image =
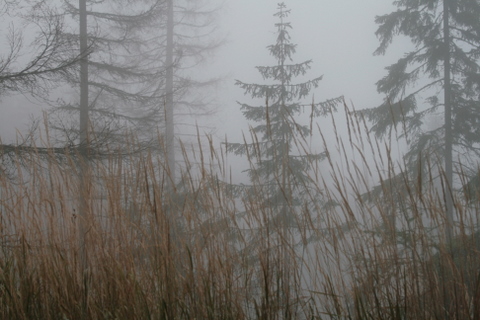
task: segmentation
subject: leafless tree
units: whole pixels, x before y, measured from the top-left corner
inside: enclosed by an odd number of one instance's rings
[[[72,47],[70,41],[62,36],[65,27],[63,17],[56,12],[45,7],[40,8],[33,8],[18,0],[6,0],[0,7],[0,18],[8,25],[0,35],[7,44],[6,48],[0,54],[0,97],[12,93],[20,93],[38,96],[45,94],[51,87],[64,80],[65,76],[73,74],[80,57],[79,53]],[[26,36],[27,31],[36,33],[31,40]],[[31,9],[40,10],[34,13]]]

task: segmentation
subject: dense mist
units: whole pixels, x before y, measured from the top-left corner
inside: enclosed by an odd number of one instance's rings
[[[0,154],[0,319],[477,319],[480,314],[479,242],[480,70],[480,3],[464,0],[347,1],[161,0],[8,0],[0,3]]]

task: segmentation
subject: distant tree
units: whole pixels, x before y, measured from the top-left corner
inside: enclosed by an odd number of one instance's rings
[[[74,91],[80,89],[79,95],[73,94],[70,101],[64,97],[51,112],[51,126],[59,131],[58,142],[66,145],[79,142],[88,142],[90,155],[109,155],[113,150],[120,154],[126,151],[121,148],[128,142],[128,130],[138,138],[137,151],[149,148],[158,148],[158,127],[162,125],[164,116],[163,109],[164,93],[158,89],[165,77],[165,67],[161,61],[156,61],[151,53],[156,47],[151,35],[154,29],[166,26],[163,20],[165,9],[163,0],[140,1],[132,0],[112,1],[108,0],[96,1],[75,1],[65,0],[62,8],[64,12],[74,17],[79,28],[71,28],[72,32],[63,34],[72,44],[77,44],[82,53],[81,72],[65,79]],[[78,112],[80,117],[75,117]]]
[[[398,61],[387,68],[387,75],[377,83],[377,90],[386,96],[385,101],[378,107],[362,111],[373,124],[371,130],[379,137],[385,136],[394,129],[404,130],[400,137],[407,139],[409,149],[404,158],[409,172],[414,172],[423,158],[443,159],[445,186],[445,205],[447,216],[447,238],[452,238],[454,174],[454,167],[461,164],[454,161],[459,158],[463,165],[470,165],[471,170],[478,166],[478,157],[480,153],[480,103],[479,99],[480,87],[480,5],[477,1],[457,0],[405,0],[393,2],[398,9],[390,14],[376,17],[376,22],[379,26],[376,33],[380,40],[380,45],[374,54],[384,54],[395,36],[402,35],[410,38],[415,47],[413,51],[405,53]],[[443,118],[443,124],[433,125],[434,121],[426,122],[437,118]]]
[[[203,38],[198,32],[209,27],[208,20],[196,17],[203,14],[192,5],[200,1],[181,0],[99,0],[92,1],[82,0],[79,7],[73,0],[65,0],[64,10],[80,21],[80,32],[66,35],[75,41],[80,41],[80,48],[85,48],[85,41],[91,48],[82,61],[80,76],[69,79],[73,87],[80,86],[80,109],[75,102],[62,106],[63,110],[74,113],[80,111],[80,141],[86,143],[87,158],[129,152],[138,153],[144,150],[161,152],[166,151],[165,162],[166,172],[160,168],[161,174],[167,173],[164,182],[175,181],[174,171],[173,132],[173,105],[180,105],[188,90],[196,84],[182,74],[187,62],[195,61],[213,47],[210,42],[202,42]],[[64,132],[72,135],[67,140],[77,140],[76,122]],[[133,145],[126,129],[130,130],[138,138]],[[165,126],[164,147],[158,139]],[[85,122],[81,116],[86,114],[89,128],[85,128]],[[89,197],[87,195],[80,199],[81,205]],[[126,201],[136,201],[125,194]],[[125,144],[129,146],[129,150],[124,149]],[[167,208],[167,200],[162,204]],[[86,113],[85,100],[88,104]]]
[[[88,231],[95,220],[91,204],[97,200],[92,194],[92,184],[101,184],[103,179],[97,179],[96,175],[103,171],[101,160],[105,157],[110,160],[117,156],[123,162],[125,153],[135,154],[145,150],[160,149],[157,132],[158,125],[163,118],[161,102],[165,96],[159,90],[157,81],[162,79],[165,69],[162,61],[156,61],[147,54],[154,48],[149,38],[150,31],[163,23],[160,15],[164,14],[163,0],[66,0],[60,2],[39,1],[35,3],[38,8],[53,8],[74,19],[68,24],[70,32],[63,31],[60,37],[70,43],[77,50],[80,60],[75,73],[66,76],[61,90],[71,87],[74,93],[70,95],[71,101],[64,95],[50,115],[58,116],[61,121],[54,121],[50,118],[53,129],[57,130],[55,146],[63,144],[64,148],[47,148],[49,153],[55,152],[77,160],[78,188],[77,210],[78,220],[79,270],[83,278],[89,266],[88,256],[89,240]],[[125,193],[125,202],[132,200]],[[92,165],[93,160],[97,162],[97,166]]]
[[[213,19],[215,11],[201,10],[200,3],[208,1],[178,0],[128,0],[116,1],[110,0],[92,1],[86,0],[87,34],[89,48],[88,57],[88,117],[90,125],[90,143],[98,147],[91,147],[91,152],[102,155],[101,145],[109,144],[109,149],[124,145],[125,132],[129,129],[140,138],[135,151],[160,147],[166,147],[168,165],[175,162],[173,136],[178,136],[173,127],[179,126],[184,120],[174,119],[174,114],[181,116],[204,113],[209,104],[195,95],[195,88],[205,86],[210,81],[200,81],[192,79],[189,75],[189,69],[193,68],[218,46],[219,42],[212,40],[214,28]],[[52,126],[60,132],[59,144],[69,144],[79,139],[79,125],[75,114],[79,113],[77,94],[73,94],[70,102],[64,98],[59,107],[51,111]],[[76,25],[80,17],[78,5],[75,0],[65,0],[61,9],[74,18]],[[79,31],[73,27],[73,31],[64,35],[74,43],[80,43]],[[80,76],[67,79],[73,88],[78,88],[81,81]],[[158,133],[165,138],[164,146],[158,143]]]
[[[292,215],[298,207],[303,206],[317,196],[317,190],[308,188],[313,186],[312,179],[309,175],[312,162],[324,160],[325,153],[311,154],[306,154],[300,145],[304,138],[311,134],[311,127],[296,122],[294,117],[301,113],[305,108],[309,108],[311,118],[327,115],[336,110],[336,106],[343,101],[342,97],[318,103],[305,104],[300,101],[307,97],[312,89],[317,88],[322,76],[305,82],[293,83],[294,78],[305,75],[311,67],[311,60],[299,63],[292,63],[292,56],[296,50],[296,45],[291,43],[289,32],[291,24],[285,21],[290,12],[284,3],[279,3],[278,11],[274,16],[278,17],[276,43],[267,47],[270,53],[277,61],[277,65],[256,67],[265,80],[272,80],[271,84],[255,84],[247,83],[237,80],[236,84],[254,99],[260,98],[265,101],[265,105],[255,106],[239,102],[241,109],[246,119],[257,123],[250,130],[254,141],[243,143],[227,143],[227,151],[242,156],[248,156],[252,166],[248,172],[253,187],[247,187],[247,191],[256,193],[263,192],[266,206],[279,209],[274,211],[283,213],[275,218],[285,221],[293,221]]]
[[[203,79],[196,77],[192,79],[191,74],[197,65],[205,60],[218,48],[222,41],[216,40],[216,33],[215,14],[219,9],[211,5],[212,1],[188,0],[166,0],[166,27],[165,32],[160,32],[159,42],[165,49],[164,57],[160,59],[165,61],[166,75],[164,84],[165,100],[165,139],[167,167],[170,175],[168,181],[173,185],[176,181],[176,140],[185,133],[178,129],[184,124],[197,125],[186,120],[189,117],[197,117],[212,112],[212,107],[204,94],[198,94],[199,88],[203,93],[209,85],[216,83],[216,78]]]

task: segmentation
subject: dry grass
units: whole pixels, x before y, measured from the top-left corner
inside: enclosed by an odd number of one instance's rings
[[[456,191],[455,239],[451,244],[445,243],[444,195],[441,170],[437,169],[434,159],[424,159],[423,173],[408,176],[392,158],[389,146],[374,140],[365,130],[365,124],[357,118],[348,117],[349,134],[345,140],[334,133],[323,139],[335,142],[325,163],[312,163],[311,177],[315,187],[305,185],[304,194],[322,194],[324,203],[289,208],[295,215],[294,224],[275,219],[275,209],[264,206],[261,192],[239,198],[231,195],[224,153],[211,147],[184,161],[199,164],[184,172],[182,185],[175,190],[165,190],[167,176],[160,159],[148,154],[125,158],[91,162],[85,190],[79,190],[79,172],[72,158],[61,161],[53,157],[23,167],[24,160],[17,162],[17,180],[0,176],[0,233],[0,319],[478,319],[480,315],[478,201]],[[83,196],[87,203],[86,213],[79,212],[79,200]],[[298,150],[309,150],[299,141]]]

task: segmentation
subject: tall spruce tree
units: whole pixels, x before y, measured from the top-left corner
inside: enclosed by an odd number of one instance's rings
[[[377,90],[386,96],[385,101],[378,107],[363,111],[369,120],[373,122],[372,131],[380,137],[387,135],[394,128],[404,128],[404,133],[400,136],[407,139],[409,149],[405,156],[405,161],[408,170],[413,173],[422,157],[429,157],[433,161],[439,157],[443,160],[444,169],[439,169],[446,183],[444,190],[445,206],[447,222],[446,238],[451,239],[453,216],[453,191],[455,187],[454,169],[461,164],[470,166],[473,171],[478,165],[478,157],[480,153],[480,99],[480,66],[478,62],[480,55],[480,5],[477,1],[459,0],[403,0],[394,2],[398,9],[390,14],[376,17],[376,22],[379,26],[376,33],[380,40],[380,45],[374,54],[384,54],[395,36],[402,35],[410,38],[415,48],[386,69],[388,74],[377,83]],[[433,124],[433,120],[443,118],[443,123]]]
[[[317,88],[322,76],[300,83],[292,82],[296,77],[305,75],[311,67],[311,60],[293,64],[292,57],[296,50],[296,45],[290,42],[289,29],[293,28],[290,23],[285,21],[290,12],[284,3],[280,3],[274,16],[278,18],[279,22],[275,24],[277,31],[276,43],[267,47],[270,53],[275,59],[277,64],[273,66],[262,66],[257,69],[265,80],[270,80],[271,84],[256,84],[246,83],[237,80],[236,84],[254,99],[258,98],[264,101],[265,105],[255,106],[243,103],[239,103],[244,116],[248,120],[257,124],[251,128],[253,143],[228,143],[226,147],[227,152],[232,152],[237,155],[248,156],[252,165],[248,172],[252,185],[247,191],[258,193],[262,191],[265,206],[271,208],[279,214],[276,218],[282,220],[283,224],[292,225],[296,206],[304,206],[310,200],[316,197],[314,189],[308,189],[312,186],[309,171],[312,161],[320,161],[325,157],[324,153],[306,154],[296,147],[301,140],[311,134],[311,128],[307,125],[303,125],[295,121],[294,117],[302,113],[305,108],[310,108],[312,118],[326,115],[335,110],[338,103],[344,101],[341,97],[318,103],[304,104],[300,101],[308,96],[312,89]]]

